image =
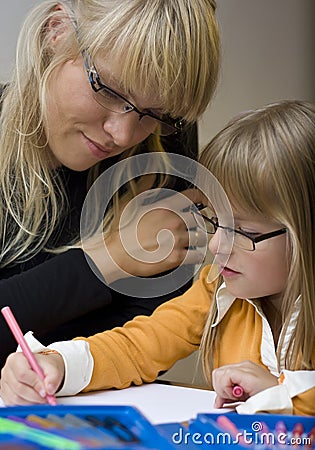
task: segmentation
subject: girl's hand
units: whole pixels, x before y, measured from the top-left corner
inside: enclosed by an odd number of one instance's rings
[[[221,408],[224,403],[232,403],[238,401],[244,401],[259,392],[278,384],[278,380],[276,376],[272,375],[268,370],[250,361],[242,361],[244,362],[234,364],[226,365],[214,370],[212,374],[212,379],[213,387],[217,394],[214,406],[216,408]],[[236,384],[242,387],[244,392],[243,396],[239,397],[235,397],[233,394],[233,388]]]
[[[47,403],[46,394],[54,394],[59,388],[63,381],[65,370],[62,356],[58,354],[50,354],[46,355],[36,354],[34,355],[44,373],[45,377],[43,382],[38,376],[30,367],[23,353],[18,352],[10,354],[7,359],[6,363],[1,372],[1,385],[0,394],[6,406],[33,404],[40,404]]]

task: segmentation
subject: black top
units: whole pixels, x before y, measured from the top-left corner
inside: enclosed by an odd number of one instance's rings
[[[86,336],[121,325],[139,314],[150,315],[158,305],[184,292],[192,282],[187,283],[181,289],[162,296],[150,298],[138,298],[121,294],[104,283],[93,273],[82,250],[72,249],[57,255],[41,252],[27,262],[0,270],[0,307],[10,306],[20,325],[23,332],[31,330],[44,345],[56,340],[64,340],[79,336]],[[86,194],[86,183],[88,171],[76,172],[66,168],[61,168],[69,201],[69,213],[54,234],[54,241],[57,246],[68,242],[69,236],[77,233],[79,229],[81,208]],[[197,126],[193,126],[187,132],[162,139],[167,151],[184,155],[196,160],[198,149]],[[16,343],[1,314],[0,321],[0,368],[4,363],[7,355],[16,349]],[[173,189],[181,190],[186,187],[183,180],[176,180]],[[110,158],[106,160],[105,168],[116,162],[117,158]],[[186,266],[185,270],[193,270]]]

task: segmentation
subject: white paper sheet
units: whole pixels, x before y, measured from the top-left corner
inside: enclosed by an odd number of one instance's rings
[[[152,424],[172,422],[179,422],[191,419],[199,412],[213,412],[214,392],[205,390],[174,386],[153,383],[137,387],[133,387],[123,390],[113,390],[81,395],[75,397],[59,399],[62,404],[86,404],[117,405],[129,405],[137,407]]]
[[[62,397],[57,399],[57,404],[76,405],[128,405],[136,407],[152,424],[156,424],[185,421],[195,417],[199,413],[220,412],[224,411],[213,408],[215,393],[207,390],[160,384],[153,383],[121,390],[110,390],[84,394],[80,394],[72,397]],[[228,410],[224,409],[225,413]]]

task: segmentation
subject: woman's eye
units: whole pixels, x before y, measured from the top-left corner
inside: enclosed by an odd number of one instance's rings
[[[103,88],[103,89],[100,90],[101,95],[106,98],[109,99],[114,99],[118,98],[115,94]]]
[[[163,121],[164,118],[166,117],[161,110],[149,109],[145,109],[143,112],[147,114],[150,114]]]

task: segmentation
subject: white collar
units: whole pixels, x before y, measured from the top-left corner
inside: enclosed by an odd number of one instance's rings
[[[259,300],[255,300],[244,298],[243,300],[253,305],[255,309],[262,319],[263,331],[261,352],[262,356],[262,360],[272,373],[277,374],[284,366],[284,360],[289,341],[291,337],[296,324],[296,322],[301,301],[301,295],[296,299],[294,311],[291,317],[285,338],[284,339],[284,344],[281,352],[280,361],[280,368],[278,367],[274,343],[270,326],[262,310]],[[216,320],[212,325],[213,328],[219,324],[233,304],[237,297],[233,296],[227,289],[226,284],[223,282],[216,292],[216,301],[218,313]]]
[[[229,293],[227,289],[224,281],[218,289],[217,288],[216,296],[215,300],[216,300],[218,314],[215,323],[212,324],[212,328],[218,325],[232,305],[236,299],[236,297]]]

